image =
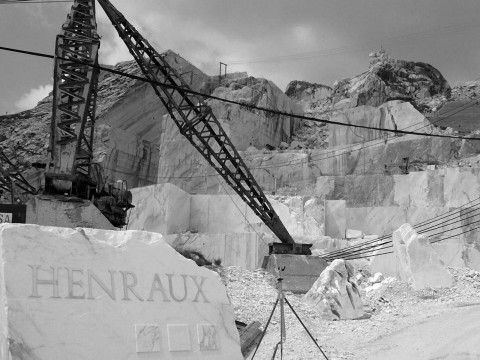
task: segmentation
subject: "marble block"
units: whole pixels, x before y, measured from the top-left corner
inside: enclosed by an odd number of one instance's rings
[[[0,230],[0,359],[71,360],[99,359],[106,360],[167,359],[243,359],[233,309],[217,273],[198,266],[175,251],[160,234],[140,231],[116,231],[80,228],[76,229],[17,224],[2,224]]]
[[[325,200],[325,235],[334,238],[340,239],[345,238],[347,227],[347,219],[346,200]]]
[[[422,234],[418,234],[409,223],[403,225],[393,233],[393,246],[397,269],[397,278],[410,284],[414,290],[418,290],[426,288],[432,288],[449,287],[454,284],[454,280],[448,271],[445,265],[438,256],[428,238]]]
[[[188,231],[190,227],[190,195],[173,184],[166,183],[131,189],[133,201],[135,208],[131,208],[128,227],[130,229],[158,232],[164,235]]]

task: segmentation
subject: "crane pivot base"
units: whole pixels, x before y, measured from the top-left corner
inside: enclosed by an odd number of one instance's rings
[[[297,243],[293,244],[285,243],[269,243],[269,254],[282,254],[305,255],[311,255],[311,249],[312,244],[303,244]]]
[[[263,268],[276,277],[283,277],[283,282],[282,284],[283,290],[301,294],[307,293],[311,288],[322,272],[328,265],[325,260],[317,256],[312,256],[285,254],[273,254],[265,257],[263,266]]]

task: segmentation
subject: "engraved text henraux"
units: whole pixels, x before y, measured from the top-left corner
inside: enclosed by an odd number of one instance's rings
[[[106,296],[115,301],[138,301],[155,302],[159,301],[166,302],[181,302],[185,301],[200,302],[209,302],[204,292],[206,277],[183,274],[162,274],[154,273],[148,278],[139,280],[136,273],[131,271],[118,271],[112,270],[96,272],[91,269],[87,269],[68,267],[60,267],[33,265],[29,265],[31,272],[31,291],[30,298],[55,298],[95,300],[101,296]]]

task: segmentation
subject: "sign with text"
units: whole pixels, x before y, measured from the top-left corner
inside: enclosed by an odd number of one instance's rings
[[[147,359],[190,360],[243,360],[233,310],[219,277],[215,272],[198,266],[175,251],[159,234],[140,231],[115,231],[81,228],[65,228],[18,224],[0,224],[0,267],[4,270],[0,274],[0,300],[0,319],[5,319],[3,325],[7,330],[0,333],[0,358],[48,360],[61,359],[143,360]]]
[[[6,204],[0,204],[0,224],[5,223],[26,223],[26,205]]]

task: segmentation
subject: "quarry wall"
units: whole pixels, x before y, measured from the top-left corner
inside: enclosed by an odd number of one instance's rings
[[[283,196],[267,195],[288,230],[297,241],[314,243],[316,248],[326,251],[336,246],[328,237],[339,239],[345,237],[348,229],[359,230],[365,235],[380,235],[389,234],[405,223],[416,224],[438,217],[463,205],[468,204],[458,214],[458,221],[437,223],[434,230],[426,233],[432,241],[447,239],[434,244],[444,261],[453,266],[468,266],[475,269],[480,268],[480,231],[470,224],[468,202],[478,198],[480,186],[479,174],[480,168],[469,167],[421,171],[403,175],[323,176],[318,178],[314,196]],[[234,265],[242,264],[249,268],[256,268],[267,251],[267,243],[273,241],[272,233],[236,194],[189,194],[173,184],[159,184],[132,190],[135,206],[129,220],[129,229],[147,230],[161,233],[167,236],[174,245],[194,247]]]

